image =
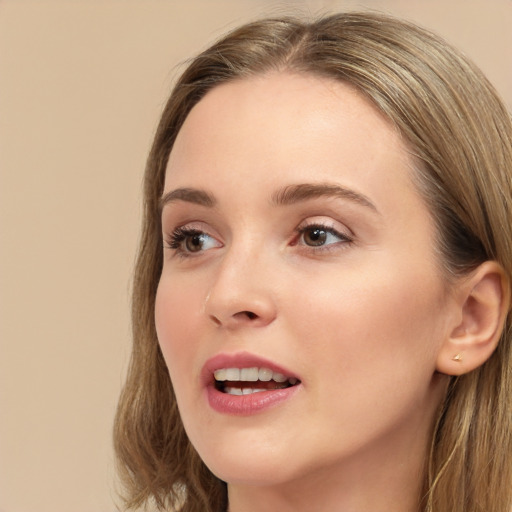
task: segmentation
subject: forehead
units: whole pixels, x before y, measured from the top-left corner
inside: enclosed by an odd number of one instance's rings
[[[348,84],[332,79],[305,74],[275,73],[241,79],[215,87],[191,110],[177,137],[169,159],[166,180],[166,190],[173,184],[177,186],[188,186],[190,182],[199,182],[215,177],[217,183],[244,175],[257,186],[264,180],[277,186],[301,180],[303,174],[318,181],[330,181],[334,178],[342,180],[349,186],[352,179],[367,180],[383,179],[399,173],[410,184],[412,161],[401,138],[390,122],[360,93]]]
[[[275,150],[277,145],[282,148],[299,150],[304,136],[309,134],[311,146],[318,137],[336,139],[341,144],[348,134],[343,128],[360,137],[359,144],[376,144],[382,137],[393,138],[397,146],[401,146],[401,141],[388,120],[358,91],[347,83],[332,79],[304,73],[275,72],[231,81],[213,88],[190,112],[179,133],[173,150],[175,154],[192,138],[202,138],[203,143],[215,144],[222,143],[227,132],[231,131],[232,138],[239,143],[244,137],[249,141],[257,134],[260,142],[272,143],[269,147]]]

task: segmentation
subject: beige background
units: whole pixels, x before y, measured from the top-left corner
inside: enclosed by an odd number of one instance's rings
[[[0,471],[0,512],[114,512],[115,487],[110,435],[113,413],[129,353],[129,284],[139,225],[139,196],[142,169],[155,124],[175,74],[174,66],[230,27],[262,14],[289,12],[292,6],[308,13],[365,6],[406,16],[436,30],[464,50],[482,67],[512,107],[512,0],[410,1],[315,1],[287,3],[255,0],[207,1],[122,0],[56,1],[0,0]]]

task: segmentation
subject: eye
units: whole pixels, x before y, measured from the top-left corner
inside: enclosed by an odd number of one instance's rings
[[[179,253],[186,255],[188,254],[197,253],[221,246],[222,244],[206,232],[194,229],[183,227],[179,227],[168,237],[167,244],[168,248],[175,250]]]
[[[344,242],[348,243],[352,241],[352,238],[346,234],[341,233],[332,227],[327,226],[314,224],[298,228],[299,236],[297,243],[299,245],[304,245],[312,247],[319,247],[331,245]]]

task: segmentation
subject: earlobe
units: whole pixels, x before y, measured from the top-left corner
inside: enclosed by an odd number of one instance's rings
[[[451,375],[460,375],[470,372],[483,364],[493,353],[499,341],[509,307],[510,299],[509,283],[503,268],[496,261],[487,261],[482,264],[466,278],[460,281],[455,292],[459,314],[457,322],[452,327],[438,354],[437,369],[440,373]]]

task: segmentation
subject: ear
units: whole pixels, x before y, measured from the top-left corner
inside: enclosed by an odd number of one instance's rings
[[[483,364],[492,354],[497,347],[509,307],[510,299],[509,283],[503,268],[496,261],[486,261],[467,277],[460,280],[455,286],[454,294],[457,302],[457,314],[449,336],[443,344],[438,354],[437,365],[437,370],[441,373],[449,375],[460,375],[470,372]]]

